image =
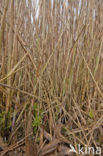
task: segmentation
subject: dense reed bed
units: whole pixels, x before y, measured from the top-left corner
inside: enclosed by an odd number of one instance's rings
[[[70,143],[75,147],[76,151],[79,143],[82,146],[103,147],[103,14],[103,2],[95,0],[70,0],[66,1],[58,0],[43,0],[39,1],[27,0],[1,0],[0,3],[0,139],[1,155],[14,155],[14,151],[18,153],[18,155],[24,151],[24,155],[28,156],[35,155],[46,155],[58,153],[57,147],[61,144],[69,148]],[[54,146],[57,148],[52,148],[54,138],[59,139],[62,140]],[[46,147],[49,143],[50,149]],[[47,152],[51,149],[51,152]]]

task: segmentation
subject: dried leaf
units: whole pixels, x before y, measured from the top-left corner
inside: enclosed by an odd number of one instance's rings
[[[48,141],[52,141],[52,136],[44,130],[44,136]]]
[[[63,155],[64,156],[66,155],[71,156],[73,155],[73,151],[72,153],[69,148],[65,146],[61,145],[59,148],[59,154]]]
[[[44,156],[56,150],[58,145],[60,142],[60,140],[56,139],[55,139],[52,141],[42,149],[42,154],[40,155]]]
[[[0,147],[3,151],[7,146],[3,141],[2,137],[0,135]]]

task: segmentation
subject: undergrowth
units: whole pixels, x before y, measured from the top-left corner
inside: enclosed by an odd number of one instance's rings
[[[46,130],[52,137],[56,137],[55,131],[57,125],[62,125],[63,129],[61,131],[64,138],[71,142],[71,143],[76,149],[78,144],[90,146],[103,146],[103,18],[102,14],[103,2],[94,0],[83,0],[67,1],[57,0],[52,1],[48,0],[37,1],[13,0],[10,1],[6,0],[1,0],[0,3],[0,135],[8,146],[13,144],[20,140],[20,135],[22,140],[24,136],[24,145],[29,145],[27,138],[30,134],[37,142],[37,144],[41,146],[45,139],[42,135],[42,129]]]

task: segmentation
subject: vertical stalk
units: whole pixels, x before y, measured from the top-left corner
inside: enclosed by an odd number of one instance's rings
[[[8,44],[8,65],[7,72],[9,73],[11,69],[12,56],[13,42],[13,31],[12,33],[14,22],[14,16],[13,18],[14,12],[14,0],[11,0],[10,7],[10,15],[9,13],[10,19],[10,27],[8,39],[9,39]],[[10,89],[7,89],[8,97],[7,96],[6,107],[6,112],[7,114],[10,106],[11,100],[11,94]],[[10,76],[7,80],[7,85],[11,86],[11,78]]]

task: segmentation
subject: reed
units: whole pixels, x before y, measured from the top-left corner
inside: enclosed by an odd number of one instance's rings
[[[0,73],[0,135],[12,144],[16,143],[18,140],[18,133],[21,132],[21,139],[26,137],[34,131],[35,140],[40,139],[41,134],[40,130],[42,126],[53,136],[55,128],[58,123],[63,125],[64,131],[62,132],[65,138],[73,144],[77,149],[77,144],[84,144],[90,146],[101,146],[103,143],[103,118],[103,72],[103,56],[102,52],[103,48],[103,21],[102,11],[103,5],[102,1],[87,0],[65,1],[60,0],[52,1],[48,0],[36,1],[29,0],[25,1],[13,0],[10,1],[6,0],[1,0],[0,5],[0,66],[1,64]],[[25,144],[30,154],[29,140],[26,139]],[[11,139],[15,133],[15,140]],[[28,152],[25,154],[29,155]]]

